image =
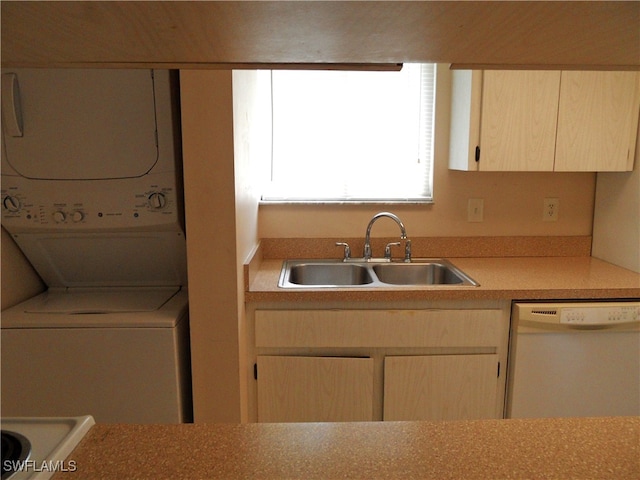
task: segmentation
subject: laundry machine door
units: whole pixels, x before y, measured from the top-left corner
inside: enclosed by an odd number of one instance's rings
[[[3,90],[3,118],[19,118],[20,129],[9,128],[11,122],[3,122],[3,138],[6,151],[6,163],[19,175],[25,178],[43,180],[90,180],[140,177],[150,171],[158,160],[157,121],[153,71],[148,69],[2,69],[3,82],[10,77],[13,91]],[[3,174],[8,173],[3,164]]]

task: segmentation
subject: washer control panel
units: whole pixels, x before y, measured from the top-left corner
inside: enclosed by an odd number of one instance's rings
[[[1,193],[1,201],[2,223],[9,232],[50,229],[64,230],[144,227],[175,223],[179,217],[181,207],[176,186],[174,182],[175,175],[170,174],[165,178],[146,178],[126,180],[117,180],[54,182],[43,181],[37,190],[25,188],[19,178],[3,178]]]

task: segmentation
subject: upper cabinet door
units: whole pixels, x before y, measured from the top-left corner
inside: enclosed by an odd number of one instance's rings
[[[449,167],[458,170],[505,171],[631,171],[633,167],[640,110],[640,72],[558,71],[490,71],[452,71],[452,99]]]
[[[560,71],[485,71],[483,77],[482,109],[480,127],[480,155],[479,170],[484,171],[552,171],[554,166],[555,138],[558,114],[558,98],[560,87]]]
[[[555,169],[557,171],[623,171],[632,169],[633,164],[640,106],[640,72],[596,72],[564,71],[562,75],[559,109]]]

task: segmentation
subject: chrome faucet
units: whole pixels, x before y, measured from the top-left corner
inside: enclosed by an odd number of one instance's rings
[[[376,220],[382,217],[386,217],[390,218],[396,222],[401,230],[401,234],[400,238],[405,241],[405,262],[411,262],[411,242],[407,237],[405,226],[398,216],[389,212],[380,212],[373,216],[368,225],[366,231],[364,249],[363,258],[364,256],[365,261],[370,261],[372,257],[372,254],[370,242],[370,236],[372,227]],[[385,250],[385,258],[390,260],[390,246],[394,244],[388,244]]]

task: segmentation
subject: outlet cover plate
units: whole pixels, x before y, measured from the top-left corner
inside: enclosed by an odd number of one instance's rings
[[[554,222],[558,220],[559,206],[559,198],[544,198],[543,217],[543,221],[550,222]]]

